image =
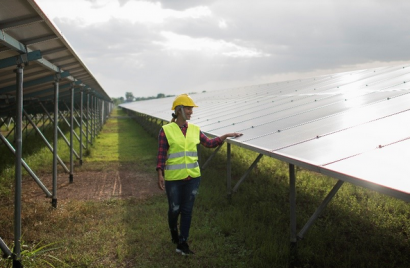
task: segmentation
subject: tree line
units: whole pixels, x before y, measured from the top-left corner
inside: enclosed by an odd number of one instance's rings
[[[123,103],[126,102],[140,101],[154,99],[169,97],[172,97],[176,95],[165,95],[164,93],[160,93],[156,95],[158,96],[142,97],[134,97],[133,93],[131,92],[126,92],[125,94],[125,98],[123,97],[116,98],[112,98],[114,105],[118,105]]]

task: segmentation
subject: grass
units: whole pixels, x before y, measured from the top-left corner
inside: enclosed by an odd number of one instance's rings
[[[264,156],[230,201],[226,195],[226,151],[223,147],[203,173],[198,197],[195,205],[190,238],[190,244],[196,254],[187,258],[175,254],[168,230],[166,216],[168,204],[164,195],[155,196],[144,200],[132,199],[118,199],[85,201],[73,200],[59,203],[57,209],[53,209],[47,199],[42,202],[28,202],[23,204],[23,235],[27,244],[32,245],[53,243],[57,241],[62,247],[49,253],[66,264],[47,259],[57,267],[162,267],[289,267],[289,184],[287,164]],[[345,183],[323,214],[306,234],[304,240],[298,242],[299,267],[410,267],[410,246],[409,242],[410,224],[410,207],[407,203]],[[134,169],[146,174],[156,180],[155,168],[157,141],[130,119],[110,118],[94,142],[82,166],[76,166],[76,172],[127,168],[131,162]],[[297,229],[300,230],[333,186],[336,180],[298,168],[297,175]],[[12,244],[13,236],[12,226],[13,210],[12,191],[3,190],[0,195],[4,201],[0,210],[2,231],[0,235],[8,245]],[[237,147],[232,147],[232,173],[234,182],[244,174],[258,154]],[[50,168],[48,156],[43,156],[41,164],[29,159],[50,153],[38,148],[24,157],[35,171],[45,172]],[[12,169],[8,166],[1,164],[0,168],[3,185],[12,185],[12,179],[6,171]],[[41,261],[44,256],[30,262],[30,267],[46,267]],[[61,157],[67,162],[66,145],[61,143]],[[206,149],[201,151],[204,160],[213,151]],[[124,115],[120,110],[114,110],[113,116]]]

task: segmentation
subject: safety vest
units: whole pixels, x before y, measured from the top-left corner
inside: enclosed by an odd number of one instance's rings
[[[198,162],[197,146],[200,142],[200,130],[198,126],[191,124],[190,123],[187,129],[186,136],[184,136],[180,128],[175,122],[163,126],[164,131],[169,145],[164,171],[164,180],[179,180],[187,178],[189,176],[193,178],[200,177],[201,174]]]

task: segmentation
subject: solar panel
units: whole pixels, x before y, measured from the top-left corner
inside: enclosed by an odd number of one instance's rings
[[[407,126],[410,122],[410,71],[409,66],[393,66],[340,73],[312,78],[198,93],[190,95],[199,107],[195,109],[190,121],[200,126],[202,131],[211,136],[218,136],[231,132],[242,132],[244,136],[228,142],[292,163],[303,163],[305,167],[354,183],[372,188],[376,188],[396,197],[410,201],[410,183],[406,182],[410,167],[405,163],[408,155],[410,131]],[[171,119],[171,105],[174,98],[165,98],[147,101],[123,104],[122,107],[168,121]]]
[[[12,103],[16,92],[16,76],[13,71],[17,65],[17,58],[22,54],[26,59],[29,54],[37,51],[41,52],[39,58],[34,59],[25,65],[24,72],[23,97],[25,101],[39,101],[44,102],[53,100],[54,88],[54,75],[59,74],[61,79],[59,79],[59,98],[61,102],[70,100],[69,90],[75,85],[76,94],[81,89],[106,102],[112,102],[110,98],[90,71],[55,25],[50,21],[34,0],[2,0],[0,4],[0,103],[0,116],[7,116],[14,111],[12,106],[7,104]],[[25,104],[25,110],[33,114],[43,112]],[[2,102],[2,98],[8,98],[7,102]],[[76,95],[77,103],[80,97]],[[11,60],[14,64],[7,64]],[[86,97],[82,98],[86,102]]]

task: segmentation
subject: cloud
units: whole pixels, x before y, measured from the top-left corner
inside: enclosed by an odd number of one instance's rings
[[[209,6],[214,2],[218,0],[163,0],[165,1],[160,1],[163,7],[168,9],[179,10],[185,10],[189,8],[201,6]],[[157,2],[159,1],[153,0],[148,0],[153,2]]]
[[[410,2],[401,0],[394,1],[348,0],[313,0],[309,1],[295,0],[284,1],[268,0],[249,1],[245,0],[204,1],[194,0],[168,0],[158,1],[122,0],[118,1],[98,0],[89,1],[77,0],[60,0],[57,6],[54,0],[36,0],[62,31],[64,35],[102,85],[109,95],[114,97],[125,96],[125,92],[130,91],[136,96],[154,96],[160,93],[170,94],[226,88],[301,78],[320,74],[400,63],[410,59],[410,18],[407,13],[410,8]]]
[[[78,0],[64,1],[64,8],[60,8],[51,0],[40,0],[39,2],[44,4],[44,11],[52,18],[64,18],[85,27],[92,25],[108,22],[112,19],[123,20],[124,22],[148,24],[158,24],[165,23],[169,20],[176,19],[195,19],[203,17],[210,16],[211,12],[206,6],[200,6],[192,7],[182,11],[164,8],[160,2],[148,1],[123,1],[123,2],[108,0],[87,0],[89,1]]]
[[[235,44],[231,42],[227,42],[223,40],[216,40],[209,38],[194,38],[187,36],[180,35],[170,32],[165,32],[165,31],[160,34],[166,39],[162,42],[155,41],[154,43],[160,46],[165,50],[172,52],[177,51],[183,52],[186,51],[195,52],[199,53],[204,56],[218,56],[218,55],[230,57],[243,57],[247,58],[258,57],[269,57],[269,54],[264,53],[258,50],[259,49],[245,47]]]

